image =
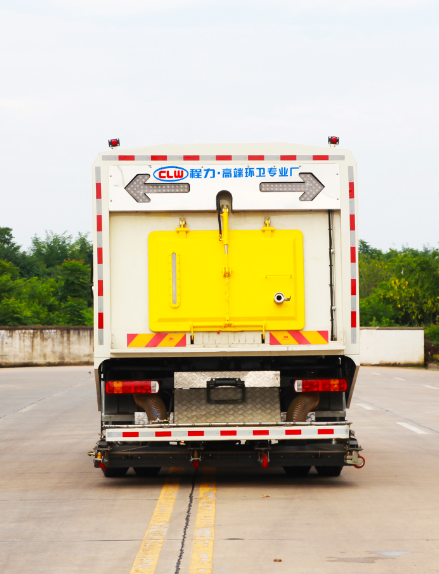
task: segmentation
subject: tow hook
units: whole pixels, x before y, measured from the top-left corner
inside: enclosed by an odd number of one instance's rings
[[[193,468],[196,469],[200,468],[199,467],[199,462],[201,461],[201,457],[198,451],[192,451],[190,460],[193,464]]]
[[[104,470],[107,468],[103,462],[102,458],[102,454],[101,452],[97,452],[95,457],[94,459],[95,467],[97,466],[102,469]]]
[[[259,461],[261,464],[263,469],[265,469],[268,467],[270,459],[269,458],[269,452],[267,451],[259,451]]]

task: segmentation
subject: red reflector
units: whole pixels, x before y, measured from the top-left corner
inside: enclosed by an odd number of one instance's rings
[[[101,183],[96,183],[96,199],[102,199],[101,190]]]
[[[296,161],[296,155],[281,155],[280,158],[283,161]]]
[[[330,435],[334,434],[334,429],[318,429],[318,434],[321,435]]]
[[[355,197],[354,188],[354,182],[349,182],[349,198],[352,199]]]
[[[352,214],[350,216],[350,230],[353,231],[355,230],[355,216],[356,215]]]
[[[351,279],[351,295],[355,295],[357,294],[356,283],[356,279]]]
[[[302,431],[299,429],[287,429],[285,432],[286,435],[301,435]]]
[[[217,155],[216,158],[217,161],[232,161],[232,156],[230,155]]]
[[[153,394],[158,393],[159,389],[159,383],[156,381],[106,381],[106,392],[109,394],[130,394],[134,393],[139,394]]]
[[[102,231],[102,215],[97,215],[97,231],[100,232]]]
[[[198,161],[200,160],[200,156],[198,155],[184,155],[183,158],[184,161]]]
[[[172,436],[172,432],[170,431],[156,431],[155,433],[155,437],[170,437]]]
[[[98,264],[102,264],[103,262],[103,249],[102,247],[98,247],[97,250],[97,260]]]
[[[269,430],[253,430],[253,434],[254,436],[265,435],[269,435]]]
[[[135,160],[135,156],[133,155],[119,155],[118,157],[119,161],[133,161]]]
[[[122,437],[139,437],[139,432],[123,432],[122,435]]]
[[[167,161],[167,155],[157,155],[153,156],[152,154],[151,159],[151,161]]]
[[[220,436],[237,436],[237,431],[229,430],[225,430],[227,431],[220,431]]]
[[[327,155],[313,155],[313,159],[314,161],[325,160],[329,160],[329,156]]]
[[[264,155],[249,155],[248,157],[248,161],[264,161]]]
[[[343,392],[347,390],[347,381],[344,379],[321,379],[317,380],[295,380],[294,387],[297,392]]]
[[[204,436],[204,431],[188,431],[188,436]]]
[[[103,329],[104,327],[104,318],[103,313],[98,313],[98,329]]]

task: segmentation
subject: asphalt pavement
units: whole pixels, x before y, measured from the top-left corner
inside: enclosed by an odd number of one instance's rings
[[[131,472],[123,479],[106,479],[87,454],[98,438],[99,416],[97,411],[94,378],[89,367],[28,368],[0,369],[0,574],[79,574],[192,574],[200,572],[218,574],[278,574],[439,573],[439,371],[406,368],[362,367],[348,414],[367,460],[364,469],[344,468],[339,478],[320,478],[313,469],[306,479],[288,478],[280,467],[237,470],[212,469],[206,473],[163,469],[155,479],[139,479]]]

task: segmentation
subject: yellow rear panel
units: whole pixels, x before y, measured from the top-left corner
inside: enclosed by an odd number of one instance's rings
[[[303,329],[305,322],[303,238],[300,230],[267,230],[229,230],[228,260],[230,275],[224,272],[224,245],[219,240],[218,231],[159,231],[150,233],[148,242],[149,260],[149,306],[150,330],[157,332],[205,331],[298,330]],[[290,300],[280,304],[274,303],[274,294],[281,291]]]

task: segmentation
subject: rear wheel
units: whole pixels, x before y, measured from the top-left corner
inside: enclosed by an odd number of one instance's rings
[[[323,477],[336,477],[340,476],[343,466],[317,466],[315,467],[319,475]]]
[[[309,466],[283,466],[284,470],[288,476],[297,477],[303,477],[307,476],[311,467]]]
[[[133,469],[137,476],[140,477],[153,477],[157,476],[161,469],[161,467],[134,467]]]
[[[110,468],[102,469],[104,476],[108,478],[113,478],[124,477],[128,471],[128,467],[126,468]]]

